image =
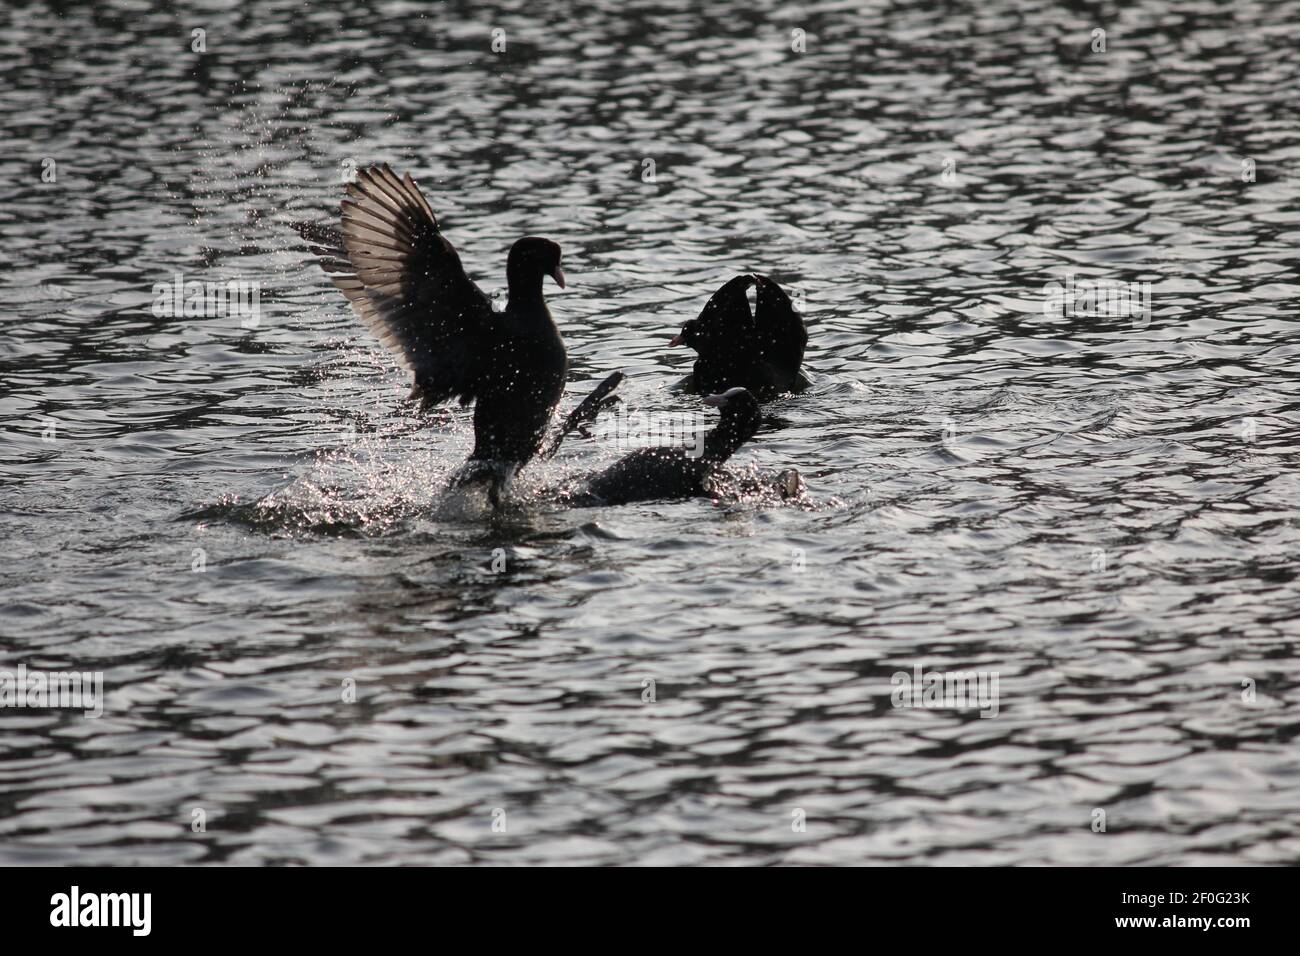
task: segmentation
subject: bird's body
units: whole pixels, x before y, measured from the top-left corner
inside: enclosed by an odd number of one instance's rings
[[[717,463],[691,456],[684,447],[646,448],[629,454],[588,481],[586,489],[587,495],[603,504],[616,505],[641,500],[689,498],[705,494],[709,479],[720,467]]]
[[[533,458],[540,449],[556,406],[562,394],[567,372],[567,356],[563,342],[544,302],[529,310],[507,310],[494,316],[491,336],[487,343],[475,389],[476,395],[474,417],[475,443],[469,460],[509,462],[521,466]]]
[[[719,424],[705,435],[702,443],[693,448],[677,447],[641,449],[626,456],[588,480],[582,493],[574,498],[574,503],[614,505],[643,500],[686,498],[711,495],[713,481],[721,472],[723,465],[740,446],[757,432],[763,418],[757,402],[744,388],[734,388],[720,395],[710,395],[703,400],[722,409]]]
[[[546,238],[524,237],[513,244],[507,262],[508,302],[502,313],[494,313],[489,299],[465,273],[455,249],[442,234],[431,206],[409,175],[399,179],[386,164],[361,170],[347,192],[339,228],[301,223],[298,229],[321,257],[321,264],[367,326],[414,376],[412,395],[426,407],[455,398],[463,405],[475,402],[473,464],[455,479],[461,483],[486,475],[491,478],[489,496],[497,504],[505,481],[539,452],[568,373],[566,351],[541,290],[546,275],[564,287],[560,246]]]
[[[745,388],[760,401],[769,401],[781,393],[805,388],[809,382],[800,370],[808,336],[801,317],[779,284],[763,275],[743,275],[733,278],[716,291],[697,318],[686,323],[670,344],[686,344],[699,354],[691,374],[681,387],[703,393],[720,393],[735,387]],[[747,292],[752,285],[756,288],[756,306],[751,313]]]

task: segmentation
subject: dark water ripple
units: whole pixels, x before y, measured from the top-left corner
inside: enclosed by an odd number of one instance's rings
[[[891,4],[682,3],[533,5],[265,4],[184,17],[160,3],[17,4],[0,32],[1,242],[0,528],[8,558],[0,598],[0,666],[103,670],[109,698],[102,718],[55,710],[0,710],[0,863],[1294,863],[1300,860],[1299,474],[1296,56],[1300,7],[1293,3],[984,4],[964,12]],[[484,289],[499,290],[507,243],[528,232],[561,240],[572,284],[552,302],[571,350],[573,396],[618,367],[635,408],[691,411],[691,400],[665,390],[686,362],[665,341],[726,276],[759,268],[795,289],[810,320],[813,390],[772,407],[781,421],[739,456],[743,467],[799,467],[811,488],[804,507],[696,502],[571,512],[538,502],[495,520],[450,509],[437,490],[471,440],[464,412],[422,429],[401,404],[402,380],[305,260],[285,222],[333,207],[344,164],[382,160],[413,170]],[[1000,714],[891,707],[890,675],[916,666],[998,672]],[[175,276],[262,284],[260,321],[154,317],[152,288]],[[1043,284],[1069,275],[1151,284],[1151,319],[1045,316]],[[551,482],[615,457],[611,449],[577,441],[533,480]],[[207,54],[189,52],[193,27],[206,29]]]

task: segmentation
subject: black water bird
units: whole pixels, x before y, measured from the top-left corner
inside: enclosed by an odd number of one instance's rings
[[[367,327],[390,348],[414,377],[412,397],[420,400],[422,409],[455,397],[463,407],[473,401],[475,442],[469,461],[452,482],[462,484],[486,479],[494,506],[508,480],[540,450],[566,378],[568,356],[543,295],[543,280],[548,276],[564,289],[560,245],[548,239],[528,236],[514,242],[505,265],[509,297],[503,312],[494,312],[490,300],[467,275],[453,246],[442,234],[431,206],[409,174],[400,179],[386,164],[360,169],[355,182],[348,185],[339,228],[303,223],[296,228],[321,258],[321,265]]]
[[[783,289],[772,279],[757,274],[737,276],[717,289],[697,318],[686,322],[680,333],[669,342],[670,346],[687,345],[699,353],[692,374],[680,383],[680,389],[705,393],[719,393],[734,387],[743,387],[764,403],[787,391],[800,391],[810,383],[800,370],[808,337],[802,318]],[[756,288],[755,307],[751,313],[748,297],[749,287]]]
[[[645,448],[628,455],[586,481],[584,490],[570,498],[570,503],[580,505],[612,505],[644,500],[689,498],[699,496],[713,496],[713,482],[721,475],[722,466],[743,444],[754,436],[763,421],[760,406],[752,394],[744,388],[736,387],[725,392],[704,397],[703,402],[720,408],[720,422],[691,447],[678,446]]]

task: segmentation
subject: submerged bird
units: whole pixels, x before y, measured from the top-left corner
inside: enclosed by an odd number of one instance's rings
[[[759,404],[747,389],[736,387],[725,392],[704,397],[704,403],[721,408],[720,422],[694,447],[658,447],[641,449],[626,456],[588,480],[582,492],[570,497],[570,503],[580,505],[614,505],[643,500],[684,498],[713,495],[712,485],[722,472],[721,466],[747,441],[756,433],[762,421]]]
[[[748,389],[759,401],[768,401],[785,391],[800,391],[810,383],[800,370],[808,337],[801,316],[779,284],[763,275],[739,275],[718,288],[696,319],[686,322],[680,333],[669,342],[670,346],[687,345],[699,353],[692,374],[680,383],[682,390],[717,393],[736,386]],[[756,287],[756,302],[752,315],[747,294],[751,286]]]
[[[321,265],[364,323],[391,350],[414,377],[411,397],[420,399],[422,409],[455,397],[463,407],[474,401],[474,450],[453,484],[487,481],[490,501],[497,506],[509,478],[539,452],[566,378],[567,354],[543,295],[543,279],[549,276],[564,289],[560,246],[549,239],[529,236],[514,242],[505,265],[509,296],[504,311],[494,313],[490,300],[467,275],[453,246],[442,234],[432,207],[408,173],[401,179],[385,164],[362,169],[348,187],[339,228],[303,222],[296,228],[321,258]]]

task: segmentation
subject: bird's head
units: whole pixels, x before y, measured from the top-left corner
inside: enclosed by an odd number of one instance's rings
[[[721,393],[703,396],[702,401],[706,404],[719,408],[721,415],[721,424],[725,425],[729,423],[743,424],[747,426],[752,423],[755,428],[761,420],[761,406],[752,393],[744,387],[733,387]]]
[[[680,332],[669,341],[669,347],[685,345],[698,351],[701,334],[699,320],[689,320],[683,326]]]
[[[543,278],[550,276],[560,288],[565,288],[565,277],[560,265],[562,252],[559,244],[546,238],[529,236],[516,241],[510,251],[507,263],[507,280],[512,293],[533,291],[540,293]]]

